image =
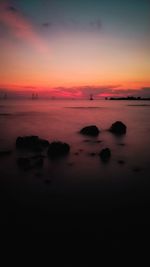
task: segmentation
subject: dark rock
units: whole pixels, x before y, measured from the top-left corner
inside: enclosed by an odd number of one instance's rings
[[[35,149],[35,146],[36,148],[38,144],[39,146],[39,140],[38,136],[27,136],[23,137],[18,137],[16,140],[16,147],[20,149]]]
[[[84,140],[83,142],[95,144],[100,143],[103,141],[101,140],[86,140],[88,139]]]
[[[127,129],[126,125],[120,121],[115,121],[117,122],[113,123],[109,130],[111,132],[117,135],[121,135],[126,133],[126,129]]]
[[[98,126],[92,125],[91,126],[87,126],[81,129],[80,132],[80,133],[84,135],[97,136],[98,135],[100,131],[97,127]]]
[[[105,148],[104,150],[103,148],[99,154],[100,157],[103,162],[108,162],[111,156],[111,150],[109,148]]]
[[[70,149],[70,148],[69,144],[58,141],[59,142],[53,142],[49,144],[48,151],[48,157],[53,158],[51,159],[56,158],[67,155],[69,153]]]
[[[49,141],[48,141],[44,139],[40,139],[40,142],[43,147],[48,147],[49,145]]]
[[[18,137],[16,140],[16,148],[26,150],[40,151],[42,150],[49,145],[49,142],[47,140],[41,139],[37,136],[26,136],[22,137]]]

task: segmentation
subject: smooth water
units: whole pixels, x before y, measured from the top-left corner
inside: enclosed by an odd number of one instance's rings
[[[67,182],[76,183],[84,182],[91,180],[104,178],[109,179],[109,172],[115,175],[115,180],[129,179],[127,177],[123,178],[122,173],[130,176],[131,170],[137,167],[146,171],[150,160],[150,140],[149,136],[150,132],[150,109],[149,102],[135,101],[98,101],[58,100],[34,100],[14,100],[6,101],[2,100],[0,104],[0,150],[11,147],[15,150],[15,141],[18,136],[31,135],[37,135],[50,141],[57,140],[68,142],[71,146],[71,152],[69,157],[63,162],[63,172],[65,172]],[[123,121],[127,126],[127,134],[119,138],[114,136],[106,130],[117,120]],[[112,151],[112,156],[111,160],[107,166],[101,163],[99,157],[91,157],[90,153],[97,153],[104,147],[109,147]],[[82,136],[78,133],[81,128],[87,125],[93,125],[97,125],[101,131],[97,138],[92,138]],[[125,160],[124,166],[118,166],[117,160]],[[54,176],[58,176],[58,172],[62,166],[60,161],[59,169],[56,168],[56,175],[53,171]],[[96,140],[102,141],[99,144]],[[74,154],[79,152],[79,156]],[[46,168],[49,168],[50,163]],[[67,168],[64,168],[65,163]],[[67,166],[70,163],[70,167]]]
[[[72,231],[76,228],[82,231],[95,231],[101,235],[100,230],[109,233],[114,233],[112,239],[115,245],[116,240],[120,240],[120,231],[126,235],[133,224],[138,225],[142,220],[146,222],[147,212],[142,212],[149,206],[150,180],[150,106],[148,101],[109,101],[96,100],[92,101],[66,100],[0,100],[0,151],[6,149],[12,149],[14,153],[5,157],[0,157],[0,179],[2,192],[1,196],[4,204],[5,202],[3,219],[5,224],[11,221],[14,225],[31,224],[38,232],[42,222],[49,231]],[[16,162],[19,156],[28,156],[27,153],[18,152],[15,147],[15,141],[18,136],[24,136],[26,135],[37,135],[50,141],[57,140],[63,141],[69,143],[71,147],[69,156],[58,161],[51,161],[46,157],[44,160],[44,167],[41,169],[34,169],[26,172],[19,169]],[[118,120],[123,121],[127,126],[127,132],[125,136],[117,137],[107,131],[111,124]],[[92,124],[97,125],[100,130],[99,136],[94,138],[87,137],[79,134],[79,130],[83,127]],[[106,164],[102,163],[97,154],[105,147],[110,147],[112,154],[110,161]],[[118,164],[119,159],[125,162],[123,164]],[[94,157],[91,153],[97,153]],[[105,228],[99,228],[100,224]]]

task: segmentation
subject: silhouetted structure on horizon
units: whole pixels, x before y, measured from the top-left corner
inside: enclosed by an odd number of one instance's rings
[[[127,96],[129,97],[113,97],[107,98],[106,96],[105,100],[150,100],[150,97],[139,97],[141,96],[136,97],[132,96]]]
[[[38,93],[32,93],[32,100],[37,100],[38,98]]]
[[[90,94],[90,100],[93,100],[93,94]]]

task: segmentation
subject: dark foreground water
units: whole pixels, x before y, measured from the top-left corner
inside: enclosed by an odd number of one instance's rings
[[[63,251],[66,243],[75,251],[79,247],[82,254],[89,255],[88,251],[93,249],[94,253],[100,253],[100,247],[107,251],[128,248],[148,248],[150,222],[149,218],[150,206],[150,102],[134,101],[51,101],[39,100],[35,101],[27,100],[1,100],[0,105],[0,151],[9,149],[13,150],[10,155],[0,156],[1,220],[0,219],[1,231],[4,235],[24,236],[36,234],[44,237],[55,246]],[[71,146],[70,156],[58,161],[52,161],[45,157],[43,168],[34,168],[29,171],[20,170],[17,165],[17,158],[21,156],[32,156],[32,153],[18,152],[15,147],[16,137],[25,135],[37,135],[50,141],[57,140],[68,142]],[[127,126],[127,134],[120,138],[113,135],[106,130],[117,120],[122,120]],[[81,136],[78,132],[82,127],[91,124],[97,125],[101,131],[98,137],[92,138]],[[111,160],[106,164],[102,163],[97,153],[104,147],[109,147],[112,152]],[[96,153],[93,157],[90,153]],[[118,163],[121,159],[123,164]],[[47,155],[45,150],[44,155]]]

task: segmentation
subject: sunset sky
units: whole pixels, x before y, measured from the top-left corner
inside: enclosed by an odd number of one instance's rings
[[[5,90],[14,91],[25,91],[49,92],[54,95],[67,97],[74,96],[81,97],[93,91],[98,95],[110,95],[116,92],[134,93],[140,88],[141,92],[150,92],[150,0],[39,0],[20,0],[4,1],[0,0],[0,85],[1,91]]]

